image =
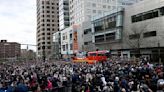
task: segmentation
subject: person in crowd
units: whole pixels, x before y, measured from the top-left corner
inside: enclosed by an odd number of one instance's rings
[[[144,59],[139,62],[140,63],[135,63],[125,62],[119,59],[111,59],[110,61],[99,63],[92,64],[82,63],[62,62],[64,61],[58,62],[20,62],[8,63],[0,64],[0,92],[30,92],[28,91],[35,92],[157,92],[163,92],[164,90],[164,66],[160,64],[156,65],[151,64]]]

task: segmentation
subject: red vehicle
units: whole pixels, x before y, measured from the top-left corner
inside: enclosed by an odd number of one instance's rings
[[[100,50],[102,51],[98,51],[88,52],[88,57],[87,55],[88,60],[94,60],[94,62],[97,61],[95,62],[100,62],[107,61],[108,57],[110,54],[108,50]]]
[[[79,58],[79,54],[76,58],[74,58],[73,62],[85,62],[91,64],[98,62],[108,61],[106,60],[109,58],[110,54],[108,50],[102,50],[100,51],[95,51],[89,52],[88,51],[87,56],[82,55],[84,56],[82,57],[81,55]]]

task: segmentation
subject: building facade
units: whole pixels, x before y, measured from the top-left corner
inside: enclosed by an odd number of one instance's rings
[[[122,40],[123,24],[123,17],[124,11],[121,7],[120,9],[114,10],[105,15],[99,17],[93,18],[92,25],[92,30],[93,34],[92,36],[93,40],[92,41],[95,45],[97,49],[102,50],[109,50],[121,48],[120,45],[121,40]]]
[[[115,10],[120,10],[118,9],[126,6],[131,5],[141,0],[69,0],[70,12],[69,10],[70,14],[70,25],[78,25],[78,47],[79,45],[78,49],[80,50],[84,50],[84,42],[86,45],[86,41],[85,43],[84,40],[86,38],[83,38],[85,27],[85,22],[89,21],[93,21],[92,20],[93,17],[97,17],[100,18],[98,17],[103,16],[107,14],[108,14],[108,12]],[[85,37],[87,36],[86,34]],[[89,44],[92,45],[94,44]]]
[[[58,30],[59,32],[59,26],[58,9],[58,0],[37,0],[37,51],[39,56],[42,57],[46,58],[47,59],[51,58],[52,54],[53,46],[52,48],[53,44],[53,33],[57,32]]]
[[[95,0],[97,1],[93,0],[69,0],[70,6],[69,4],[70,14],[70,24],[72,25],[77,24],[75,25],[80,24],[85,21],[91,20],[92,16],[99,15],[97,14],[102,14],[109,11],[110,10],[114,9],[116,4],[115,5],[115,1],[113,0]]]
[[[69,17],[69,0],[59,0],[59,30],[62,30],[70,26]]]
[[[140,52],[140,54],[154,60],[154,61],[158,61],[158,60],[160,56],[163,61],[164,55],[164,33],[164,25],[163,27],[164,21],[164,0],[151,0],[153,1],[147,0],[142,1],[144,2],[140,2],[129,7],[125,8],[124,19],[124,23],[123,41],[122,48],[125,50],[129,51],[130,56],[132,56],[137,54]],[[139,52],[137,52],[138,50]]]
[[[13,42],[7,42],[7,40],[1,40],[0,45],[1,49],[0,47],[0,59],[9,59],[7,60],[12,59],[16,60],[19,56],[20,58],[21,52],[21,45],[19,43]]]
[[[67,28],[65,30],[61,31],[61,53],[63,56],[63,58],[65,58],[69,56],[71,54],[73,54],[73,41],[74,43],[73,39],[74,41],[73,34],[73,28],[71,27]]]
[[[82,48],[81,46],[83,52],[84,51],[95,51],[96,50],[95,45],[92,41],[92,37],[93,33],[92,30],[92,26],[91,21],[85,21],[87,22],[83,22],[81,29],[82,28],[81,30],[83,30],[82,33],[83,31],[82,35],[83,41],[78,44],[83,43],[81,44]]]
[[[56,31],[53,35],[53,45],[54,43],[53,50],[53,57],[56,59],[60,59],[61,57],[61,35],[59,30],[57,33]]]

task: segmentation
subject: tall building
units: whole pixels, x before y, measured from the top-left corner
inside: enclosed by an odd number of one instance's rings
[[[69,0],[59,0],[59,30],[62,30],[70,26],[69,17]]]
[[[37,46],[38,54],[41,58],[42,57],[49,59],[51,57],[53,48],[52,45],[53,47],[53,33],[57,32],[59,30],[59,26],[58,11],[58,0],[37,0]]]
[[[123,49],[129,53],[123,55],[135,56],[138,56],[138,54],[143,55],[141,56],[147,57],[153,61],[158,62],[156,61],[160,61],[164,62],[164,30],[164,25],[163,27],[164,21],[164,0],[145,0],[142,2],[140,2],[129,7],[126,7],[125,9],[123,27],[123,42],[122,49]]]
[[[98,14],[102,14],[109,11],[110,10],[116,7],[112,5],[115,5],[115,1],[111,0],[69,0],[70,18],[70,23],[71,25],[76,24],[80,24],[85,21],[90,20],[91,20],[91,17]]]
[[[143,1],[141,0],[69,0],[70,18],[70,23],[71,25],[76,24],[80,24],[85,21],[90,21],[92,17],[96,15],[100,15],[108,12],[111,10],[116,9],[116,7],[124,7],[128,5],[131,5],[139,1]]]
[[[1,49],[0,47],[0,59],[17,59],[15,58],[20,57],[21,49],[21,45],[19,43],[13,42],[7,42],[7,40],[1,40],[0,45]]]

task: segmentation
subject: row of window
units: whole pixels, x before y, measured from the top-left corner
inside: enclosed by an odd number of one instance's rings
[[[46,10],[47,9],[50,9],[50,6],[46,6]],[[42,6],[43,10],[45,7],[45,6]],[[52,9],[54,9],[53,5],[51,8]]]
[[[51,46],[41,46],[43,47],[38,47],[38,50],[42,50],[40,49],[45,50],[47,47],[47,49],[51,49]]]
[[[43,37],[40,39],[39,37],[38,41],[43,40],[45,40],[45,37]],[[47,37],[47,40],[50,40],[50,37]]]
[[[133,23],[146,20],[155,18],[160,16],[164,16],[164,7],[162,7],[157,9],[156,9],[145,12],[135,15],[134,14],[131,18],[132,23]]]
[[[143,38],[152,37],[157,35],[156,31],[149,31],[151,32],[147,32],[143,33]],[[140,39],[142,34],[137,33],[135,34],[129,35],[129,39]]]
[[[107,33],[109,34],[95,36],[95,40],[96,44],[98,42],[104,42],[104,41],[108,42],[114,40],[115,40],[115,32],[113,33]]]
[[[90,33],[91,33],[91,28],[87,29],[84,30],[84,35]]]
[[[67,51],[68,49],[68,44],[64,45],[62,45],[62,47],[63,51]],[[73,50],[73,44],[70,44],[70,50]]]
[[[93,42],[91,41],[87,41],[89,42],[84,42],[84,45],[88,45]]]
[[[56,4],[54,2],[46,1],[42,1],[42,4],[49,4],[47,5],[51,4],[54,5]],[[56,3],[57,6],[59,4],[57,3]]]
[[[42,28],[41,31],[52,31],[50,30],[55,31],[55,29],[53,27],[52,29],[48,28],[44,29],[46,28]],[[40,32],[39,30],[38,33]]]
[[[64,40],[68,39],[67,38],[67,34],[65,33],[63,33],[62,38]],[[70,36],[70,40],[72,40],[73,36],[71,32],[69,35]]]
[[[50,46],[51,42],[47,42],[48,45],[49,44]],[[43,44],[47,43],[46,42],[42,42],[42,44]],[[38,43],[38,46],[41,45],[41,43]]]
[[[55,18],[55,15],[48,15],[44,16],[46,15],[42,15],[42,17],[46,17],[51,18],[49,17]],[[57,17],[58,19],[58,16]]]
[[[97,26],[94,27],[96,33],[97,32],[98,32],[110,29],[115,28],[116,28],[116,21],[112,21],[114,22],[106,22],[101,25]]]

